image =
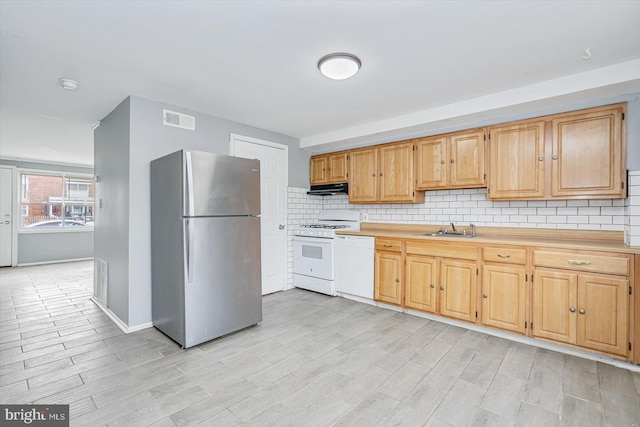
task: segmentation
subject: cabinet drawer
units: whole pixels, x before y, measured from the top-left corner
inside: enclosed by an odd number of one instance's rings
[[[399,240],[384,239],[376,238],[375,241],[375,248],[376,250],[396,252],[402,252],[402,246],[403,242]]]
[[[406,252],[412,254],[459,259],[472,260],[477,260],[477,250],[475,246],[467,246],[456,244],[450,244],[443,242],[429,242],[407,241]]]
[[[486,262],[494,262],[523,265],[526,264],[526,249],[502,247],[488,247],[483,249],[483,260]]]
[[[616,255],[581,253],[570,253],[550,251],[535,250],[533,260],[534,266],[540,266],[571,270],[592,272],[597,273],[621,275],[628,276],[630,273],[630,264],[628,256],[624,255]]]

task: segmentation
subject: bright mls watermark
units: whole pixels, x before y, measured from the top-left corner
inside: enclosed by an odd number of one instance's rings
[[[69,427],[69,405],[0,405],[0,421],[2,426],[25,426],[48,427]]]

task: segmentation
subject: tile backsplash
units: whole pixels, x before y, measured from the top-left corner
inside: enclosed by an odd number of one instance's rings
[[[486,188],[476,189],[426,191],[424,204],[392,204],[358,205],[348,204],[348,195],[329,196],[322,200],[322,209],[356,209],[368,216],[367,222],[439,224],[447,224],[451,222],[464,224],[471,223],[480,226],[528,227],[603,230],[623,230],[625,223],[625,199],[607,200],[561,200],[539,201],[488,201]],[[308,196],[314,200],[319,196]]]

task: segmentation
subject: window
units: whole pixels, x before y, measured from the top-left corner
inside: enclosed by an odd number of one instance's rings
[[[94,185],[92,177],[62,174],[58,175],[30,173],[21,173],[20,187],[21,191],[21,230],[39,230],[61,228],[86,229],[86,227],[93,227],[94,213]]]

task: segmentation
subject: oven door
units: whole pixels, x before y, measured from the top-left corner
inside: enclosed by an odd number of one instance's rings
[[[301,236],[293,236],[293,273],[329,280],[334,280],[334,243],[333,239]]]

